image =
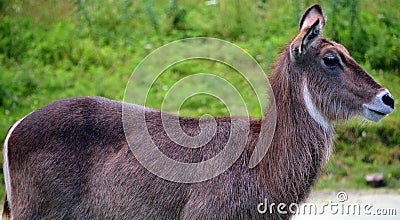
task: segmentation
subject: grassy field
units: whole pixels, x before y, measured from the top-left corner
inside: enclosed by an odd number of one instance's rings
[[[300,0],[222,1],[154,1],[149,0],[133,1],[102,0],[98,1],[32,1],[24,0],[18,1],[0,0],[0,141],[4,140],[7,130],[15,121],[39,107],[61,98],[76,96],[102,96],[122,101],[126,84],[133,70],[145,56],[162,45],[183,38],[201,36],[221,38],[236,44],[252,55],[268,74],[270,67],[280,50],[297,32],[298,19],[304,9],[315,1]],[[381,83],[389,89],[395,98],[400,96],[400,75],[399,70],[400,52],[400,2],[395,0],[381,0],[349,1],[340,0],[332,2],[319,0],[329,18],[324,35],[345,45],[355,59]],[[324,175],[317,185],[317,189],[369,189],[363,178],[368,173],[383,172],[389,189],[400,188],[400,119],[399,102],[396,102],[394,113],[377,124],[356,119],[349,122],[336,124],[336,148]],[[188,75],[200,72],[223,73],[232,77],[232,82],[248,99],[251,114],[256,117],[258,110],[252,104],[254,99],[245,89],[241,90],[243,81],[236,76],[233,69],[219,63],[202,61],[189,61],[169,67],[154,85],[148,106],[158,108],[169,88],[177,81]],[[208,96],[196,96],[186,101],[179,113],[198,117],[204,114],[227,115],[227,110],[219,100]]]

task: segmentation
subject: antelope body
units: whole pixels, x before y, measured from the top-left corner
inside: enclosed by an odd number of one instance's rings
[[[277,106],[277,121],[272,142],[265,157],[255,168],[250,169],[247,164],[257,142],[262,140],[262,122],[268,120],[267,114],[262,120],[250,119],[250,131],[244,151],[236,162],[225,172],[212,179],[196,183],[180,183],[168,181],[154,175],[141,166],[128,146],[127,139],[141,138],[133,131],[125,136],[122,123],[122,103],[98,97],[84,97],[63,99],[52,103],[30,114],[13,125],[8,132],[4,145],[3,156],[6,187],[6,196],[3,213],[3,218],[28,219],[266,219],[289,219],[292,213],[271,212],[259,213],[256,207],[260,202],[298,204],[304,201],[318,178],[332,148],[333,129],[331,125],[333,121],[344,120],[356,115],[361,115],[367,119],[377,121],[394,110],[394,102],[392,96],[352,59],[344,46],[321,37],[325,22],[325,17],[319,5],[313,5],[305,11],[299,22],[299,33],[283,50],[275,63],[270,80]],[[233,117],[216,117],[217,132],[208,144],[198,149],[182,148],[168,138],[163,129],[160,110],[146,109],[146,120],[149,132],[159,149],[170,158],[183,162],[191,163],[213,158],[227,142],[232,122],[240,119]],[[180,117],[180,124],[185,133],[194,136],[199,132],[199,118]],[[131,104],[132,109],[142,107]]]

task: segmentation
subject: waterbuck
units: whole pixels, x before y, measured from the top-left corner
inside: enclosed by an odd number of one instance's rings
[[[124,133],[122,118],[122,103],[98,97],[85,97],[62,99],[33,112],[13,125],[6,136],[3,151],[3,163],[6,191],[3,213],[3,218],[28,219],[266,219],[287,219],[294,214],[288,208],[290,204],[299,204],[306,199],[321,173],[321,169],[326,163],[332,148],[333,131],[332,122],[348,119],[353,116],[360,115],[369,120],[378,121],[394,110],[394,100],[388,90],[375,81],[365,70],[352,59],[348,51],[341,45],[321,36],[326,20],[320,5],[313,5],[306,10],[299,22],[299,33],[282,51],[275,63],[270,80],[276,103],[277,115],[274,136],[265,156],[257,166],[251,169],[247,166],[256,144],[264,141],[262,136],[263,130],[262,122],[268,121],[268,114],[260,119],[249,118],[250,128],[243,152],[230,168],[216,177],[198,183],[180,183],[166,180],[151,173],[140,164],[128,145],[127,139],[137,140],[138,147],[147,143],[141,141],[141,135],[133,131]],[[230,127],[233,121],[241,120],[234,117],[213,117],[218,128],[209,142],[200,148],[185,148],[173,142],[164,132],[161,119],[161,111],[146,108],[146,124],[152,140],[165,155],[175,160],[188,163],[202,161],[213,157],[225,146],[230,136]],[[187,135],[195,136],[200,130],[199,118],[179,117],[180,125]],[[269,204],[286,203],[284,208],[260,212],[258,205],[265,201]],[[132,109],[143,108],[132,104]]]

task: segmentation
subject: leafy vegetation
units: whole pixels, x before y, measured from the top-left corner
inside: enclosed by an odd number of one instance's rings
[[[313,2],[308,0],[214,1],[196,0],[192,1],[116,0],[86,1],[82,0],[66,1],[23,0],[19,1],[0,0],[0,140],[4,140],[7,129],[18,119],[30,112],[57,99],[74,96],[103,96],[113,99],[122,100],[125,86],[133,70],[145,56],[155,49],[172,41],[188,37],[203,36],[220,38],[235,43],[252,55],[267,72],[280,50],[297,32],[297,22],[303,10]],[[345,45],[354,57],[380,82],[389,88],[395,97],[400,97],[399,51],[400,47],[400,2],[395,0],[381,0],[349,1],[340,0],[336,1],[320,1],[328,17],[325,35]],[[335,152],[317,188],[344,189],[368,188],[363,178],[366,173],[383,172],[387,182],[387,188],[398,188],[400,184],[400,112],[398,110],[378,124],[362,122],[358,119],[336,125],[337,134]],[[233,70],[217,63],[189,62],[170,67],[156,83],[152,92],[152,99],[147,103],[149,107],[159,108],[167,89],[179,79],[189,74],[205,71],[219,73],[234,74]],[[209,96],[200,96],[189,99],[182,105],[181,114],[190,115],[226,115],[227,111],[219,100]],[[240,85],[242,81],[233,79],[234,85]],[[397,101],[395,109],[400,108]]]

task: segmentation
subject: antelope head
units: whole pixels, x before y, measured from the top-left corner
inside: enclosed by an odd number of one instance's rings
[[[335,42],[329,40],[321,36],[323,31],[326,20],[322,8],[318,5],[314,5],[307,9],[300,20],[299,27],[299,33],[289,45],[290,69],[296,69],[296,77],[301,79],[302,91],[306,108],[314,120],[324,127],[330,126],[331,121],[347,119],[356,115],[360,115],[369,120],[378,121],[394,110],[394,100],[389,91],[382,86],[371,77],[350,55],[344,46]]]

